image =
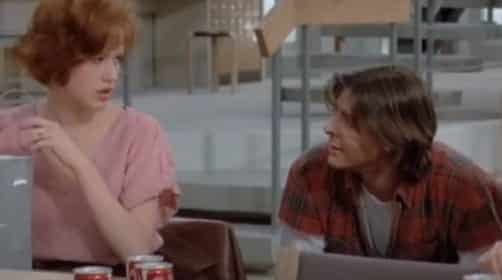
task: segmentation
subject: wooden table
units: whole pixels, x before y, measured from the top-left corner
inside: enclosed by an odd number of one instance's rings
[[[0,279],[11,280],[73,280],[73,274],[69,273],[46,272],[42,271],[30,271],[12,270],[0,269]],[[112,278],[115,280],[124,280],[124,278]]]

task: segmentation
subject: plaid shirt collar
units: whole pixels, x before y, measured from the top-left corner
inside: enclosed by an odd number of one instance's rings
[[[417,192],[421,189],[425,188],[425,179],[421,179],[419,182],[415,183],[401,182],[398,187],[394,195],[394,201],[402,202],[403,206],[409,208],[416,207],[414,198]],[[360,178],[352,172],[345,172],[345,182],[346,182],[343,186],[347,194],[353,194],[348,196],[351,197],[351,203],[355,203],[357,205],[359,196],[361,189],[362,184]]]

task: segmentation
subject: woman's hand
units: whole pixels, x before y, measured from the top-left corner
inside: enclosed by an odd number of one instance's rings
[[[497,241],[491,248],[480,257],[479,261],[482,268],[482,269],[498,275],[501,275],[502,271],[502,241]]]
[[[86,160],[86,157],[73,141],[58,123],[39,117],[33,117],[25,120],[21,123],[21,137],[26,140],[24,141],[32,151],[43,151],[44,149],[48,149],[52,150],[62,163],[74,171]]]

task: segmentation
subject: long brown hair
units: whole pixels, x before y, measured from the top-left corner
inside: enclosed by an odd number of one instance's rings
[[[426,94],[423,82],[412,72],[406,68],[395,66],[382,66],[344,75],[335,75],[326,88],[324,95],[325,101],[329,109],[334,110],[337,98],[345,91],[349,93],[353,102],[352,112],[355,118],[356,127],[369,131],[395,158],[399,176],[405,181],[414,182],[418,180],[430,170],[431,164],[431,149],[437,126],[436,114],[430,96]]]

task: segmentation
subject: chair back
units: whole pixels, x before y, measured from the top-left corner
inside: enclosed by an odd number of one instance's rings
[[[246,276],[244,270],[242,256],[233,229],[230,224],[223,222],[211,220],[193,219],[175,219],[168,224],[159,231],[164,241],[164,245],[156,253],[163,255],[166,260],[173,263],[175,278],[177,280],[245,280]]]

